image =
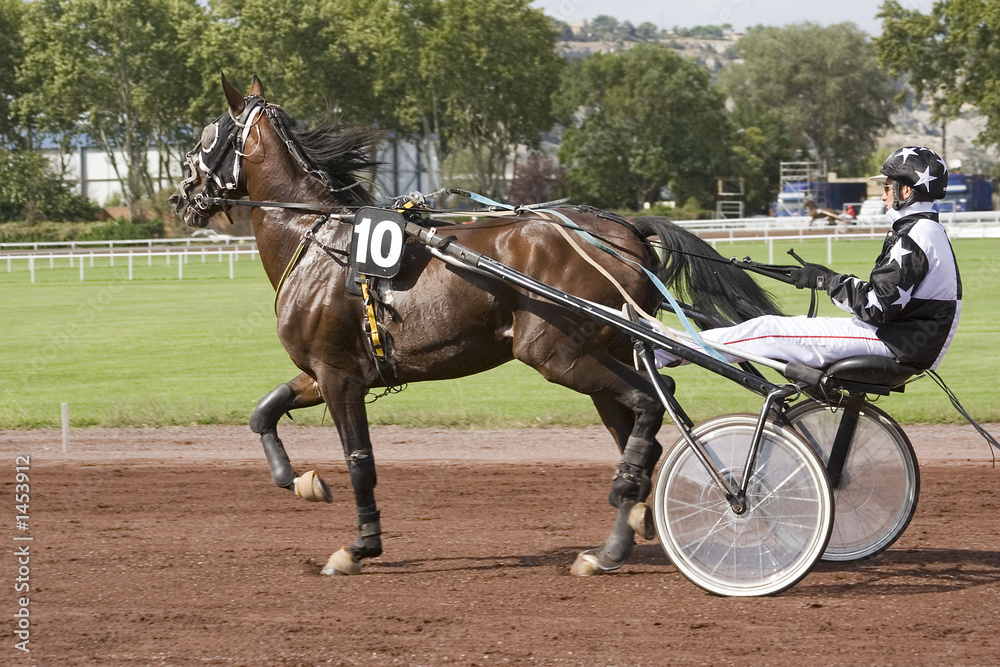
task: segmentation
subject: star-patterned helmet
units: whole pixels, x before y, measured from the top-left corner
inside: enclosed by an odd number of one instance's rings
[[[930,201],[943,198],[947,191],[948,171],[944,160],[932,149],[919,146],[905,146],[892,153],[886,160],[881,169],[881,176],[874,178],[883,182],[889,177],[897,183],[913,187],[913,195],[907,201],[899,201],[898,185],[895,192],[896,204],[907,205],[915,201]]]

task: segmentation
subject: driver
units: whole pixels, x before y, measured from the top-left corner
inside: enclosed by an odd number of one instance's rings
[[[930,147],[904,146],[886,158],[879,175],[871,178],[884,186],[883,198],[892,227],[867,281],[815,264],[806,264],[793,274],[795,287],[826,290],[835,305],[852,314],[853,318],[763,316],[729,327],[707,330],[700,334],[707,341],[731,345],[736,349],[768,358],[822,369],[847,357],[868,355],[890,357],[921,370],[938,367],[953,337],[958,323],[962,292],[959,271],[952,247],[932,203],[946,194],[948,172],[944,161]],[[655,350],[658,367],[674,365],[680,360],[663,350]]]

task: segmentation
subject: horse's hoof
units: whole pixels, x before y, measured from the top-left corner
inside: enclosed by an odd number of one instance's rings
[[[656,537],[654,517],[651,508],[643,502],[637,502],[630,510],[628,516],[628,524],[636,534],[641,536],[646,540],[652,540]]]
[[[570,574],[576,576],[590,576],[604,573],[597,563],[597,557],[587,552],[580,552],[570,569]]]
[[[342,548],[331,555],[326,564],[321,571],[322,574],[330,576],[347,576],[360,574],[362,567],[361,561],[349,553],[346,548]]]
[[[602,565],[599,556],[599,548],[586,551],[580,552],[570,569],[570,574],[574,576],[591,576],[609,573],[614,571],[621,567],[622,563],[618,563],[608,567]]]
[[[332,503],[333,499],[331,490],[325,481],[321,479],[316,471],[312,470],[296,478],[295,483],[295,491],[297,496],[308,501]]]

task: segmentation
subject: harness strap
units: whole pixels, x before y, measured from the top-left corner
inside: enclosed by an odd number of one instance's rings
[[[651,322],[656,324],[660,330],[673,339],[678,340],[677,336],[672,333],[669,328],[664,325],[645,311],[607,270],[585,253],[561,225],[555,225],[556,228],[563,237],[580,256],[604,276],[619,292],[630,306],[640,315]]]
[[[669,290],[655,274],[640,263],[625,257],[582,228],[560,211],[550,208],[536,208],[536,212],[549,214],[559,218],[562,222],[595,247],[624,262],[635,266],[642,270],[654,285],[668,301],[688,334],[707,354],[721,361],[727,362],[721,354],[707,345],[685,315],[678,302]],[[616,286],[630,304],[641,314],[652,322],[659,322],[656,318],[649,316],[624,290],[611,276],[577,248],[578,252]],[[496,201],[477,193],[452,189],[451,192],[464,195],[482,204],[508,210],[515,210],[514,206]],[[563,232],[561,225],[556,224],[557,229]],[[570,239],[564,232],[564,238]]]
[[[383,335],[380,331],[375,305],[376,297],[374,291],[373,278],[369,276],[362,276],[361,288],[365,312],[363,324],[371,349],[376,370],[385,388],[381,394],[370,394],[371,398],[370,402],[391,393],[397,393],[405,389],[407,385],[401,385],[397,380],[390,349],[391,337],[386,333],[383,341]]]
[[[726,360],[721,354],[707,345],[685,315],[679,304],[670,291],[654,273],[638,262],[625,257],[596,238],[563,214],[553,209],[543,209],[539,212],[550,213],[562,219],[564,223],[592,245],[608,253],[622,261],[634,265],[642,270],[654,285],[668,301],[686,331],[690,336],[708,355],[725,362]],[[606,273],[602,271],[625,296],[631,305],[646,318],[653,322],[660,322],[655,318],[646,313],[624,292],[623,288]],[[557,229],[568,239],[561,225],[556,225]],[[580,254],[590,261],[579,249]]]
[[[364,279],[361,283],[362,296],[366,311],[365,328],[372,346],[373,351],[377,364],[386,362],[386,356],[381,342],[374,305],[369,286],[369,278],[366,276],[360,276]]]
[[[302,237],[299,244],[289,262],[286,266],[275,290],[274,305],[274,309],[276,316],[278,313],[278,303],[281,292],[289,276],[301,259],[308,244],[312,241],[315,234],[326,222],[330,217],[326,215],[322,215],[314,224]]]

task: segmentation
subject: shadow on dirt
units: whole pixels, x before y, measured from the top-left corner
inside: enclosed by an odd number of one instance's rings
[[[912,550],[890,550],[867,560],[850,563],[818,562],[811,572],[819,579],[829,579],[831,575],[839,581],[832,584],[810,584],[810,576],[785,594],[807,596],[815,595],[866,596],[890,594],[897,595],[939,593],[966,589],[1000,583],[1000,552],[952,549],[916,549]]]

